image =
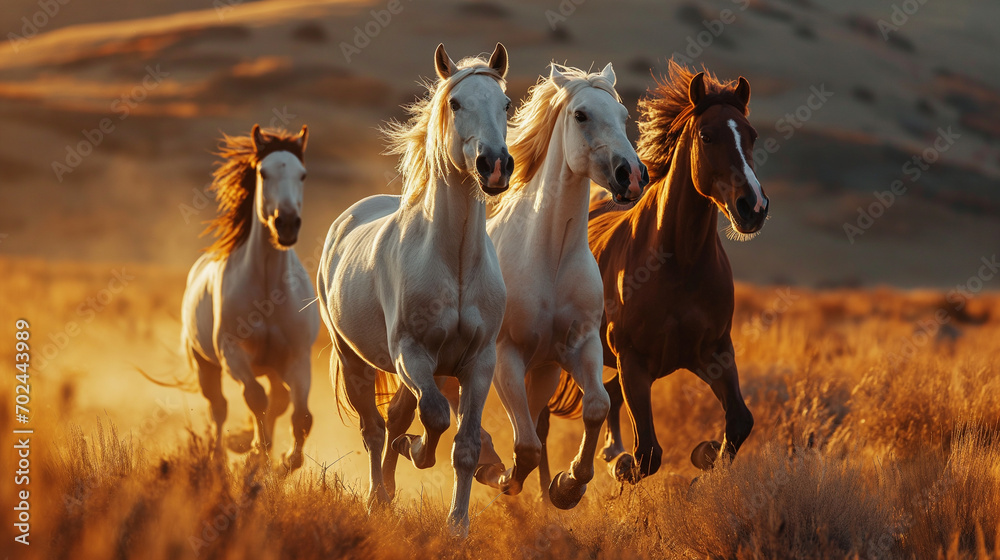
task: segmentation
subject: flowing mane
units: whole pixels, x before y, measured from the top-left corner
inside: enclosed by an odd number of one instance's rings
[[[486,59],[479,57],[468,57],[455,64],[458,69],[449,79],[423,82],[428,91],[427,96],[405,107],[410,116],[407,122],[390,121],[380,129],[388,142],[384,155],[400,155],[397,168],[402,176],[402,197],[405,204],[412,204],[419,200],[431,180],[444,175],[450,163],[447,148],[451,112],[446,109],[450,91],[465,78],[472,75],[487,75],[495,79],[504,90],[506,85],[502,76],[490,67]]]
[[[692,116],[697,116],[711,105],[726,103],[743,110],[743,106],[735,95],[736,81],[723,82],[706,70],[704,80],[707,95],[697,107],[690,105],[689,86],[696,73],[671,59],[669,66],[669,76],[667,80],[657,79],[655,88],[639,102],[639,138],[637,142],[637,153],[648,168],[651,183],[659,181],[667,175],[677,141]]]
[[[256,187],[256,166],[266,157],[274,152],[288,151],[304,162],[304,152],[296,140],[297,136],[282,129],[261,130],[267,142],[258,150],[250,136],[234,136],[224,135],[216,155],[222,158],[213,174],[213,182],[209,190],[214,192],[218,207],[216,218],[209,223],[202,235],[211,233],[215,238],[214,242],[204,250],[218,259],[225,258],[245,242],[250,232],[254,213],[254,195]]]
[[[563,107],[576,93],[585,87],[594,87],[605,91],[612,95],[617,102],[621,100],[613,85],[599,73],[588,73],[582,70],[553,63],[552,66],[570,80],[562,88],[550,77],[544,77],[529,89],[527,100],[518,108],[511,122],[509,150],[516,163],[516,167],[511,179],[511,191],[521,188],[532,179],[545,159],[553,130]]]

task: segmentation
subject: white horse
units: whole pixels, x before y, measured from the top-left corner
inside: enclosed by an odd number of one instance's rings
[[[514,464],[494,482],[507,494],[519,494],[526,476],[539,465],[543,445],[536,433],[536,421],[558,386],[561,369],[568,372],[582,389],[583,441],[568,473],[560,471],[547,490],[553,504],[565,510],[574,507],[580,500],[594,474],[594,459],[601,428],[609,409],[609,398],[602,384],[603,356],[600,329],[604,307],[601,274],[588,244],[588,212],[591,180],[610,192],[616,202],[636,201],[650,179],[626,134],[627,111],[615,90],[616,77],[610,62],[599,74],[553,65],[550,77],[535,85],[512,121],[511,153],[519,165],[511,181],[513,186],[486,225],[496,248],[506,284],[511,288],[497,345],[498,361],[494,384],[514,428]]]
[[[429,97],[409,107],[412,117],[408,125],[396,124],[387,129],[391,153],[401,154],[399,169],[403,178],[402,196],[371,196],[353,205],[330,226],[317,276],[321,314],[335,346],[330,366],[340,403],[344,398],[358,415],[370,462],[369,507],[391,500],[383,484],[380,461],[386,442],[385,422],[376,403],[377,390],[392,382],[387,373],[395,374],[416,397],[425,431],[422,437],[403,435],[394,445],[420,469],[433,466],[438,439],[450,423],[449,403],[436,386],[434,375],[456,376],[461,387],[456,437],[452,457],[456,476],[448,522],[454,532],[468,534],[471,485],[480,449],[481,416],[496,361],[495,339],[502,319],[506,294],[495,252],[486,232],[485,194],[494,195],[506,191],[514,165],[506,146],[506,112],[510,103],[503,90],[507,66],[507,50],[499,43],[488,62],[475,57],[454,64],[440,44],[434,54],[438,81],[429,87]]]
[[[222,429],[227,413],[227,402],[222,393],[222,370],[242,385],[244,397],[255,418],[253,448],[266,455],[270,451],[275,420],[293,403],[292,427],[295,445],[283,456],[285,466],[291,470],[302,466],[304,441],[313,423],[306,403],[311,382],[310,349],[318,334],[319,322],[316,312],[303,306],[316,297],[307,274],[292,248],[298,237],[306,171],[302,161],[308,133],[305,125],[296,137],[280,131],[263,131],[255,124],[251,137],[225,137],[220,155],[226,159],[215,172],[213,186],[221,213],[205,232],[213,231],[217,239],[190,269],[183,301],[181,343],[192,367],[197,369],[202,393],[210,402],[216,430],[216,453],[222,450]],[[261,376],[269,377],[269,396],[255,378]]]

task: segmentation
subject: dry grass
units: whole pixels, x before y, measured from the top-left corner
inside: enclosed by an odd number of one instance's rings
[[[471,535],[464,544],[451,540],[442,529],[449,489],[428,491],[416,499],[400,499],[388,510],[367,514],[361,491],[334,466],[324,470],[314,463],[289,477],[241,457],[224,464],[213,461],[200,425],[177,443],[160,444],[119,417],[113,422],[52,393],[35,397],[54,404],[38,418],[32,458],[32,546],[13,549],[18,558],[411,558],[415,557],[706,558],[1000,558],[1000,379],[996,357],[1000,349],[1000,296],[980,296],[959,313],[938,293],[899,293],[887,290],[811,292],[740,286],[735,327],[744,389],[758,424],[737,461],[702,475],[686,459],[695,443],[722,431],[722,414],[717,402],[692,374],[679,373],[654,386],[659,438],[665,448],[664,467],[635,488],[616,485],[602,468],[580,507],[565,513],[540,506],[534,486],[518,498],[474,499]],[[8,287],[20,289],[19,307],[39,296],[37,281],[47,282],[48,302],[33,310],[35,323],[63,324],[60,311],[43,320],[41,308],[69,309],[106,280],[106,272],[69,271],[58,280],[42,278],[42,268],[4,264]],[[100,335],[137,329],[170,330],[141,317],[172,307],[174,278],[147,270],[141,289],[121,295],[96,323]],[[103,365],[96,362],[59,369],[33,378],[38,385],[73,387],[75,372],[99,373]],[[577,425],[554,424],[554,454],[576,446]],[[11,398],[0,401],[0,431],[11,430]],[[317,422],[332,422],[328,408],[313,400]],[[14,503],[13,486],[0,484],[0,501]],[[0,464],[13,465],[11,446],[0,447]],[[0,538],[12,543],[13,525],[3,523]],[[940,308],[948,315],[943,325],[929,322]],[[451,476],[446,461],[433,468]],[[315,383],[328,383],[321,369]],[[13,363],[6,349],[0,357]]]

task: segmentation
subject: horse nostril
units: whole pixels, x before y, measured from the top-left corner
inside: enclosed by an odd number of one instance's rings
[[[615,179],[619,186],[624,187],[628,187],[630,183],[630,167],[626,164],[620,164],[615,170]]]
[[[649,181],[650,181],[647,167],[641,163],[639,165],[641,172],[641,178],[643,186],[648,185]]]
[[[300,228],[302,220],[297,215],[293,222],[293,227],[297,230]]]
[[[277,229],[281,229],[282,228],[284,224],[284,219],[279,216],[275,218],[274,223],[274,224]]]
[[[485,177],[491,176],[492,168],[488,159],[484,156],[480,156],[476,158],[476,168],[479,174]]]
[[[749,221],[752,217],[753,211],[747,197],[739,197],[736,202],[736,210],[742,220]]]
[[[515,164],[513,156],[508,156],[506,161],[505,168],[505,173],[510,176],[514,171]]]

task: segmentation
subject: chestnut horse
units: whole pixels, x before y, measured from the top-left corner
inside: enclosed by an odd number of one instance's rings
[[[753,419],[741,393],[731,334],[734,305],[734,287],[731,267],[718,234],[718,211],[730,220],[729,236],[746,241],[761,230],[770,207],[753,170],[752,152],[757,133],[747,120],[750,86],[745,78],[723,84],[706,72],[695,74],[671,61],[669,80],[658,84],[651,96],[640,102],[640,135],[637,151],[648,168],[651,184],[643,198],[632,208],[624,209],[599,200],[592,202],[589,220],[589,244],[602,272],[606,311],[602,326],[605,366],[617,369],[617,379],[605,384],[612,401],[604,459],[612,461],[616,479],[633,482],[658,471],[663,453],[655,434],[650,395],[651,383],[679,369],[688,369],[705,381],[722,404],[726,418],[724,442],[710,441],[699,443],[690,456],[694,466],[707,470],[721,457],[733,458],[752,430]],[[560,416],[576,413],[581,390],[565,375],[548,409]],[[623,452],[618,415],[623,396],[633,421],[635,441],[632,455]],[[543,441],[548,424],[547,410],[539,418],[539,431]]]

